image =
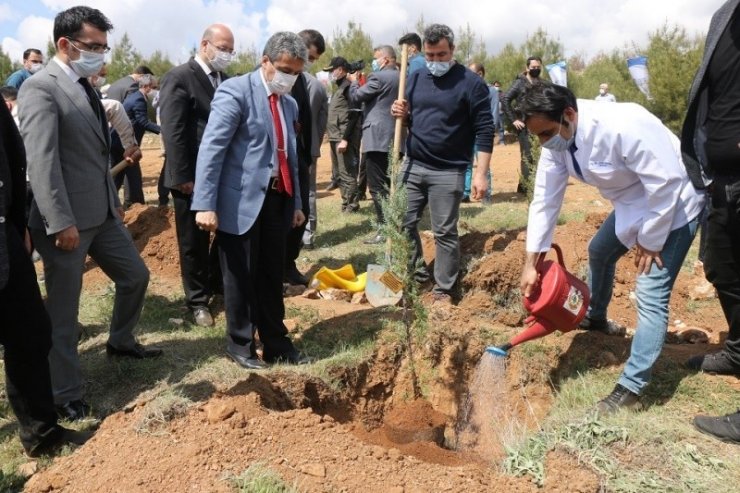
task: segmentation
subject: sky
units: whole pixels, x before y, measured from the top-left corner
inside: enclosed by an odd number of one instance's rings
[[[726,0],[529,0],[525,2],[504,0],[171,0],[13,0],[0,0],[0,42],[13,61],[20,61],[24,48],[35,47],[44,51],[51,35],[55,13],[75,5],[90,5],[102,11],[114,23],[114,30],[109,36],[109,45],[114,44],[126,32],[136,48],[146,57],[159,48],[175,62],[184,62],[206,27],[213,22],[223,22],[234,30],[237,49],[255,48],[260,51],[271,33],[287,30],[296,32],[306,28],[318,29],[329,41],[337,28],[346,30],[347,22],[351,20],[361,24],[363,30],[372,37],[374,44],[395,44],[401,34],[413,30],[421,14],[427,24],[436,22],[446,24],[456,31],[468,24],[483,40],[489,54],[496,54],[508,41],[518,45],[540,26],[552,37],[563,42],[566,57],[579,53],[589,59],[600,52],[635,44],[645,46],[649,32],[654,31],[667,22],[685,27],[690,34],[705,34],[712,15]]]

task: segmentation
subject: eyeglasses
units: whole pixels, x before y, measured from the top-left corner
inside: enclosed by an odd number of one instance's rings
[[[82,51],[74,43],[78,43],[85,47],[87,51],[90,51],[96,53],[108,54],[112,49],[106,45],[94,44],[90,44],[80,40],[73,38],[66,37],[77,51]]]
[[[232,56],[236,54],[236,51],[232,49],[224,48],[218,46],[209,41],[206,42],[209,44],[219,51],[230,54]]]

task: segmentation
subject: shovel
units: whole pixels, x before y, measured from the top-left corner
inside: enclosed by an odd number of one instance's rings
[[[111,168],[110,172],[112,177],[114,177],[119,173],[125,168],[131,164],[131,163],[124,159]]]
[[[368,264],[367,271],[366,298],[373,307],[392,306],[398,304],[403,295],[403,284],[400,279],[383,265],[375,264]],[[398,155],[400,151],[400,143],[402,132],[402,118],[396,118],[390,174],[390,196],[395,193],[395,183],[398,171]],[[407,64],[408,58],[407,45],[403,44],[401,48],[400,80],[399,82],[398,99],[405,99]],[[389,262],[391,257],[391,238],[386,239],[385,254],[386,261]]]

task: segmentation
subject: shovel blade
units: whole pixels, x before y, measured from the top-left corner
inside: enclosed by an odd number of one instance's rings
[[[369,264],[367,270],[367,282],[365,291],[368,302],[374,307],[389,306],[393,306],[399,303],[403,294],[403,290],[399,290],[398,292],[394,292],[384,284],[381,278],[387,271],[386,266],[375,264]]]

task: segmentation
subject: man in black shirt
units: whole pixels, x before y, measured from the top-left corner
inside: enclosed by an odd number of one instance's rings
[[[708,33],[704,58],[691,88],[687,115],[682,132],[682,149],[685,166],[696,188],[709,188],[711,199],[707,236],[705,267],[707,278],[714,286],[729,326],[729,333],[722,351],[691,357],[687,363],[690,368],[716,374],[740,375],[740,8],[740,0],[728,0],[713,16]],[[721,417],[697,416],[693,424],[701,431],[726,441],[740,443],[740,412]]]

